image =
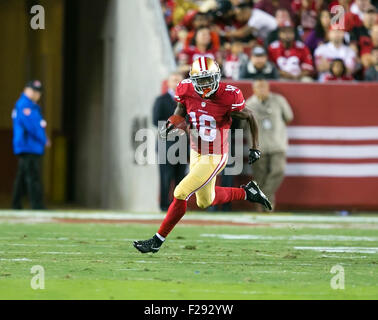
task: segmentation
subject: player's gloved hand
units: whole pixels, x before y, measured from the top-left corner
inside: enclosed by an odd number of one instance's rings
[[[255,149],[249,149],[249,159],[248,163],[251,164],[252,164],[261,158],[261,152],[259,150]]]
[[[167,139],[168,133],[174,129],[175,127],[168,119],[167,121],[164,125],[159,131],[159,135],[161,139]]]

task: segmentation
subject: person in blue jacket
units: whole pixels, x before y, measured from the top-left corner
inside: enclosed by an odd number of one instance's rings
[[[42,115],[40,106],[37,104],[41,97],[42,93],[42,85],[40,81],[36,80],[27,83],[21,96],[16,103],[12,113],[13,125],[13,147],[14,153],[18,158],[18,167],[14,186],[12,204],[13,209],[22,209],[22,198],[27,193],[30,199],[32,209],[37,210],[44,209],[43,198],[43,190],[41,176],[41,159],[44,153],[46,147],[49,143],[45,130],[47,124]]]

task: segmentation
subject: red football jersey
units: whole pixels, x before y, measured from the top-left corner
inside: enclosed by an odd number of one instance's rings
[[[277,64],[279,69],[287,72],[294,75],[299,75],[302,69],[313,71],[313,62],[312,57],[310,51],[306,45],[300,41],[294,41],[292,47],[286,50],[281,41],[277,40],[270,45],[268,49],[269,56],[270,60]]]
[[[183,104],[186,108],[191,126],[191,148],[201,154],[223,154],[228,152],[228,135],[230,127],[232,123],[231,112],[244,110],[245,104],[245,100],[240,89],[238,88],[221,82],[217,91],[209,98],[203,98],[195,91],[192,82],[188,79],[184,79],[177,87],[175,96],[175,100]]]
[[[352,76],[348,75],[346,75],[338,77],[334,76],[335,75],[328,74],[327,76],[326,74],[324,81],[352,81],[354,80]]]

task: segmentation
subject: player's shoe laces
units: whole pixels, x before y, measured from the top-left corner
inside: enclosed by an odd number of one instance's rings
[[[246,192],[247,196],[247,200],[251,202],[256,202],[261,204],[269,210],[272,210],[272,206],[270,202],[266,196],[261,190],[258,185],[255,181],[251,181],[246,185],[241,186]]]
[[[155,234],[151,239],[146,240],[134,241],[133,246],[142,253],[148,253],[150,252],[154,253],[158,252],[163,242],[163,241],[159,239]]]

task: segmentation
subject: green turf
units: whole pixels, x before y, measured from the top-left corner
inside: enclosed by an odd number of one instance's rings
[[[313,228],[310,222],[307,227],[296,228],[292,226],[285,228],[259,227],[177,226],[159,253],[142,255],[132,247],[131,240],[149,238],[156,230],[157,225],[71,224],[23,224],[1,223],[0,228],[0,299],[230,299],[378,299],[378,254],[345,252],[338,253],[295,250],[294,246],[349,247],[378,247],[377,242],[365,240],[352,241],[348,238],[344,240],[291,240],[291,236],[341,236],[378,237],[376,228],[355,229],[350,227]],[[33,265],[42,265],[45,270],[45,290],[31,290],[30,282],[33,276],[29,271]],[[343,265],[345,272],[345,290],[333,290],[330,286],[332,265]],[[229,240],[203,236],[203,234],[219,234],[269,236],[273,237],[253,240]]]

